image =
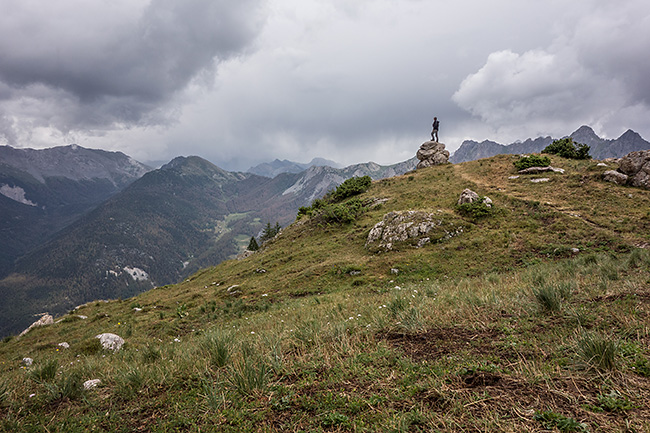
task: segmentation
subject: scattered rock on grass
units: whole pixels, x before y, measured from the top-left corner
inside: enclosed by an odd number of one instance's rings
[[[480,196],[475,192],[469,189],[464,189],[459,198],[457,203],[458,205],[474,203],[480,199]],[[483,201],[488,207],[492,207],[492,200],[488,197],[484,197]]]
[[[93,380],[89,380],[85,381],[83,385],[85,390],[90,390],[97,387],[100,383],[101,385],[101,380],[99,379],[91,379]]]
[[[628,180],[628,176],[624,174],[614,170],[608,170],[603,173],[603,180],[614,183],[620,185],[624,185],[626,184]]]
[[[115,334],[109,333],[103,333],[96,336],[100,341],[104,350],[118,351],[122,346],[125,342],[123,338]]]

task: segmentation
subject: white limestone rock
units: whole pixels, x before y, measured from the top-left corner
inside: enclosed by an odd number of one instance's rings
[[[122,347],[125,342],[123,338],[115,334],[109,333],[103,333],[96,336],[100,341],[104,350],[108,350],[117,351]]]

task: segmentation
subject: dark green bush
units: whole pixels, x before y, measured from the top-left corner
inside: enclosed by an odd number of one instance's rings
[[[267,223],[260,237],[260,242],[263,243],[269,240],[274,238],[280,231],[281,227],[277,221],[275,225],[276,226],[271,226],[270,222],[267,222]]]
[[[550,165],[550,160],[547,156],[534,155],[523,157],[518,160],[519,161],[514,162],[515,167],[519,170],[523,170],[532,167],[546,167]]]
[[[323,210],[321,215],[327,222],[345,223],[349,223],[353,221],[362,213],[363,207],[362,201],[356,198],[343,203],[337,203],[326,206]]]
[[[590,159],[591,157],[589,154],[590,147],[587,145],[579,143],[574,143],[572,138],[569,137],[553,141],[552,143],[542,150],[542,153],[553,154],[566,158],[573,159]]]
[[[484,202],[485,197],[479,197],[479,199],[471,203],[467,203],[461,204],[456,206],[457,211],[462,215],[471,218],[475,219],[479,219],[487,217],[492,215],[494,211],[493,207]]]
[[[362,193],[368,190],[373,180],[368,175],[360,177],[353,177],[346,180],[333,191],[327,194],[326,197],[332,202],[339,202],[345,199]]]
[[[297,219],[306,216],[311,217],[317,215],[321,215],[326,221],[344,223],[353,221],[360,213],[363,207],[360,201],[357,199],[344,203],[340,203],[345,199],[363,193],[370,187],[372,180],[369,176],[355,177],[346,180],[334,190],[329,191],[322,199],[315,199],[310,207],[300,207],[297,215]]]

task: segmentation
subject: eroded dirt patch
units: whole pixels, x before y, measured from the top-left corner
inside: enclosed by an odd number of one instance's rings
[[[459,327],[448,327],[446,328],[434,328],[422,333],[410,334],[390,332],[379,336],[387,343],[402,350],[409,356],[418,361],[429,359],[436,359],[444,355],[453,354],[464,351],[481,354],[494,353],[494,343],[501,340],[501,336],[497,331],[489,329],[481,330],[476,330]]]

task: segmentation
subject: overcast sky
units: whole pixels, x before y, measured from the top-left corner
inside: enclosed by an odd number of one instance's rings
[[[141,161],[168,160],[179,155],[199,155],[226,169],[239,170],[276,158],[304,162],[320,156],[346,164],[371,161],[390,164],[409,159],[429,136],[434,115],[441,121],[440,138],[452,152],[466,139],[498,141],[505,144],[541,135],[564,136],[586,123],[604,138],[615,138],[630,128],[650,140],[650,3],[646,0],[528,0],[97,0],[0,0],[0,144],[40,148],[76,143],[85,147],[122,151]]]

